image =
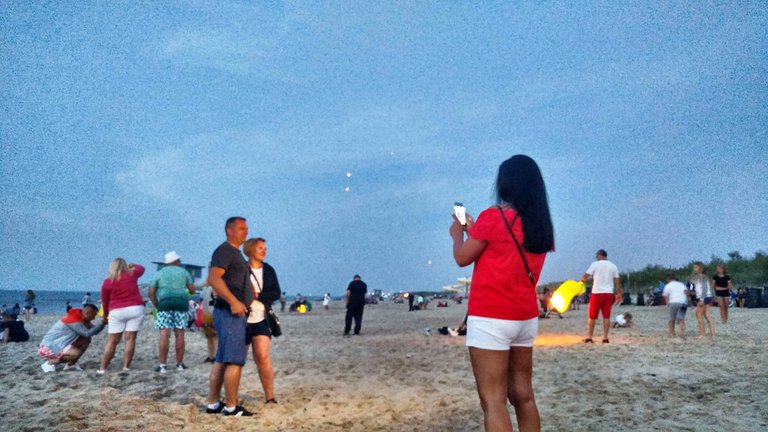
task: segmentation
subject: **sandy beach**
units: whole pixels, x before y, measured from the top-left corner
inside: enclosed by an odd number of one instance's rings
[[[245,406],[257,414],[251,418],[228,418],[203,414],[210,365],[205,363],[205,340],[200,332],[187,333],[186,372],[155,373],[158,334],[148,316],[139,335],[133,371],[119,374],[122,345],[106,376],[95,375],[107,332],[98,335],[80,363],[86,372],[42,373],[36,349],[44,333],[59,317],[55,315],[36,315],[28,326],[31,342],[0,346],[0,380],[5,396],[0,411],[4,431],[71,430],[107,431],[120,430],[168,430],[219,431],[252,430],[299,431],[482,431],[482,416],[463,338],[438,335],[436,327],[459,324],[466,310],[466,304],[409,313],[403,304],[382,304],[366,307],[362,336],[342,338],[343,310],[339,302],[329,311],[316,309],[305,315],[281,313],[284,335],[273,341],[272,356],[276,372],[276,396],[280,405],[266,405],[253,361],[245,366],[240,392]],[[534,357],[534,386],[544,431],[676,430],[681,431],[755,431],[768,429],[768,376],[765,372],[768,309],[732,309],[729,324],[724,326],[713,308],[718,336],[714,341],[695,337],[695,318],[688,314],[688,340],[666,338],[666,308],[623,306],[613,312],[632,311],[638,327],[612,330],[611,344],[581,345],[586,325],[586,310],[569,311],[564,318],[541,319]],[[423,328],[432,327],[432,336],[427,336]]]

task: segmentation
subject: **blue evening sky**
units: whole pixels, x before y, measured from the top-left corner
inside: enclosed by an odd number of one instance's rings
[[[214,248],[224,240],[223,224],[228,215],[246,216],[252,235],[268,239],[269,257],[288,293],[340,295],[356,272],[375,290],[437,290],[472,272],[454,264],[448,232],[453,201],[463,201],[473,215],[491,205],[496,168],[505,158],[523,152],[538,161],[546,179],[556,232],[557,251],[547,259],[542,282],[579,277],[602,247],[621,270],[639,269],[648,264],[676,265],[736,250],[747,256],[768,248],[768,7],[764,2],[270,2],[47,2],[1,1],[0,6],[0,289],[98,290],[114,256],[147,265],[174,249],[189,263],[207,265]]]

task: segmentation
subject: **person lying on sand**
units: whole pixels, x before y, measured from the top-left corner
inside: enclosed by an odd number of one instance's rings
[[[627,312],[627,313],[617,315],[613,318],[612,323],[612,328],[629,328],[634,327],[633,317],[632,314]]]
[[[448,327],[442,327],[438,328],[438,332],[443,335],[449,335],[454,337],[459,336],[466,336],[467,326],[467,316],[466,314],[463,320],[460,325],[454,328]]]

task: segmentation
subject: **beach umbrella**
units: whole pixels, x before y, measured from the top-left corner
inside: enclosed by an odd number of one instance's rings
[[[471,282],[471,278],[465,277],[461,277],[457,279],[458,282],[464,285],[465,291],[464,295],[468,296],[469,289]]]
[[[574,280],[567,280],[557,288],[550,299],[550,304],[560,313],[567,311],[574,296],[583,294],[585,291],[585,284]]]
[[[457,293],[461,293],[463,290],[464,285],[447,285],[449,286],[444,286],[441,288],[445,291]]]

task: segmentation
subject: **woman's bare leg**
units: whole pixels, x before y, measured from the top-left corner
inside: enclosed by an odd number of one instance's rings
[[[512,424],[507,407],[510,351],[499,351],[482,349],[471,347],[469,349],[471,363],[484,416],[484,427],[486,431],[512,432]]]
[[[254,336],[252,343],[253,347],[253,354],[265,395],[266,400],[274,399],[274,373],[270,356],[270,338],[267,336]]]
[[[728,307],[729,299],[725,297],[718,297],[718,305],[721,318],[721,323],[726,324],[728,320]]]
[[[125,334],[124,362],[123,367],[125,368],[129,368],[131,364],[135,352],[136,338],[138,332],[132,332],[126,331]]]
[[[541,426],[539,413],[536,404],[532,384],[532,347],[511,347],[509,352],[508,375],[508,396],[511,403],[514,407],[517,421],[520,432],[533,432],[540,431]]]
[[[106,370],[114,356],[116,348],[120,341],[122,337],[122,333],[110,333],[108,336],[107,344],[105,345],[105,349],[101,360],[100,367],[101,370]]]

